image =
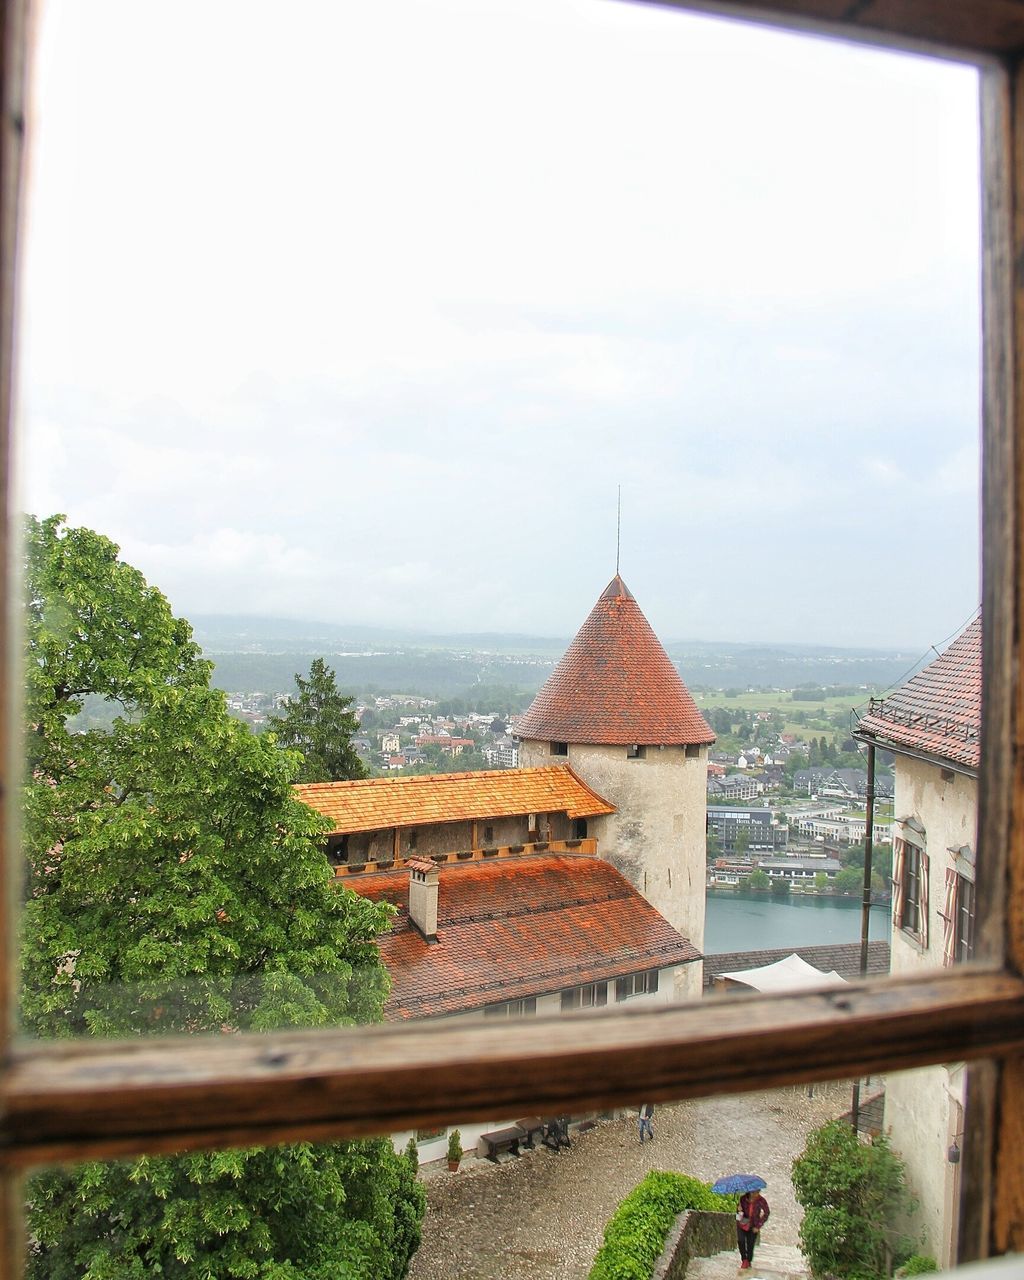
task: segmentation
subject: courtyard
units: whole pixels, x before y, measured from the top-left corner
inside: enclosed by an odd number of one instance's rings
[[[605,1120],[583,1133],[573,1133],[572,1148],[557,1155],[543,1147],[495,1165],[486,1160],[466,1159],[458,1173],[429,1169],[424,1172],[428,1201],[422,1244],[408,1273],[413,1280],[585,1280],[602,1239],[605,1224],[623,1197],[652,1169],[677,1170],[709,1181],[733,1171],[755,1172],[767,1179],[771,1218],[763,1234],[764,1243],[797,1246],[800,1212],[788,1177],[792,1160],[803,1150],[805,1133],[850,1109],[850,1085],[842,1083],[658,1105],[654,1121],[655,1142],[639,1143],[635,1117]]]

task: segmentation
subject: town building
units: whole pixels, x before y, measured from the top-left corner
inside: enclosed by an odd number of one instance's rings
[[[535,767],[556,762],[568,763],[580,778],[615,806],[607,818],[602,853],[678,932],[702,950],[704,929],[705,823],[708,750],[716,738],[623,579],[617,573],[596,603],[565,654],[524,715],[516,723],[522,765]],[[700,992],[700,973],[687,979],[678,996],[697,996]]]
[[[726,776],[708,776],[706,787],[708,801],[735,800],[751,800],[763,793],[764,786],[759,777],[746,774],[734,774]]]
[[[402,1021],[420,1018],[521,1018],[631,1002],[647,1004],[672,1001],[682,987],[700,989],[700,954],[602,854],[614,806],[585,784],[568,765],[297,785],[296,796],[331,820],[327,852],[340,885],[396,909],[391,929],[379,939],[381,957],[392,980],[385,1020]],[[442,1157],[446,1134],[417,1135],[421,1161]],[[471,1148],[483,1134],[509,1123],[499,1118],[463,1128],[463,1141]],[[397,1134],[394,1141],[400,1150],[411,1135]]]
[[[894,975],[905,975],[971,960],[974,948],[975,859],[981,731],[982,623],[979,617],[935,660],[884,700],[873,700],[854,733],[859,740],[895,752],[895,776],[891,968]],[[959,1191],[959,1150],[964,1130],[965,1065],[956,1062],[888,1076],[884,1122],[906,1167],[918,1205],[916,1222],[925,1237],[926,1248],[944,1268],[955,1262]]]
[[[516,768],[519,764],[519,747],[516,741],[508,737],[501,737],[491,745],[483,749],[484,759],[491,768]]]
[[[777,822],[769,808],[744,808],[732,806],[715,807],[709,804],[707,810],[706,828],[708,837],[714,836],[722,852],[735,852],[738,846],[749,851],[772,851],[786,846],[788,839],[788,827]]]

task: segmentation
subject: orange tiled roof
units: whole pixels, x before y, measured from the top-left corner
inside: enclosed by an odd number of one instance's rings
[[[651,745],[711,744],[716,738],[622,578],[617,575],[602,594],[568,650],[514,730],[523,738],[588,744]]]
[[[337,833],[346,833],[500,817],[563,812],[573,819],[614,813],[616,808],[587,786],[567,764],[532,768],[465,772],[295,785],[296,798],[328,817]]]
[[[408,870],[368,874],[345,881],[346,886],[375,901],[385,900],[400,908],[390,933],[379,939],[381,956],[392,978],[392,990],[384,1015],[389,1021],[464,1012],[504,1001],[535,996],[654,968],[662,968],[699,959],[701,954],[665,920],[619,872],[603,860],[565,855],[536,855],[508,861],[447,864],[440,866],[437,939],[428,943],[408,921]]]
[[[858,721],[857,736],[898,752],[902,747],[977,771],[980,759],[982,671],[982,621],[980,617],[967,627],[940,656],[888,697],[872,701],[870,711]]]

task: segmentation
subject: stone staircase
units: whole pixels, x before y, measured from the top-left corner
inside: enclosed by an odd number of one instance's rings
[[[739,1255],[736,1249],[708,1257],[694,1257],[689,1261],[686,1272],[686,1280],[790,1280],[810,1280],[810,1269],[800,1250],[794,1246],[779,1245],[765,1242],[757,1245],[752,1266],[748,1271],[739,1271]]]

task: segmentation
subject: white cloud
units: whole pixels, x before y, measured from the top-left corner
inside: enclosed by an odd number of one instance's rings
[[[25,277],[26,503],[40,514],[56,508],[115,537],[184,610],[229,609],[460,627],[571,631],[611,572],[615,486],[624,484],[633,571],[673,634],[854,635],[844,596],[877,567],[926,587],[935,615],[976,594],[977,270],[977,79],[973,70],[635,6],[556,0],[454,0],[362,7],[317,0],[292,8],[284,31],[276,4],[54,0],[43,13],[40,102]],[[879,641],[942,631],[895,598],[868,621]],[[892,507],[892,491],[906,483],[928,498],[909,515]],[[738,595],[710,589],[707,580],[744,586]]]

